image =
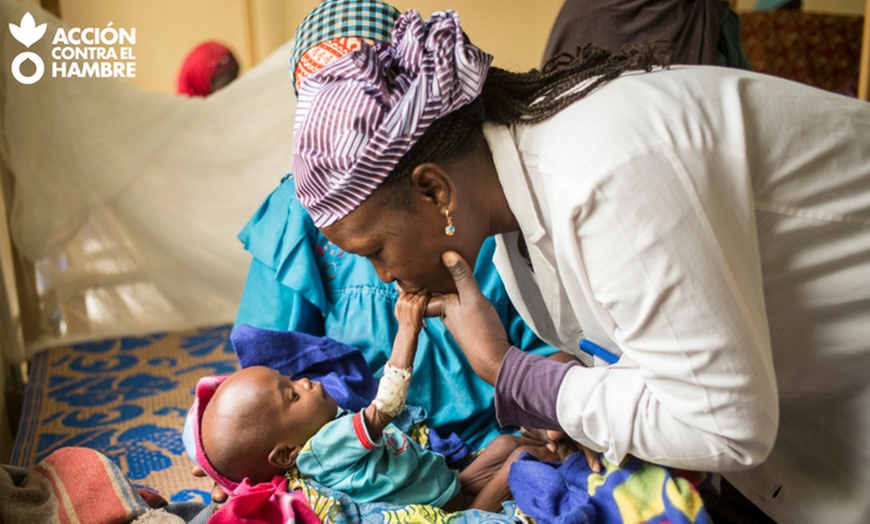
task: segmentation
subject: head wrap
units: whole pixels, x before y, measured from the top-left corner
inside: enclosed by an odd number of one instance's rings
[[[208,376],[200,379],[196,386],[194,403],[191,408],[191,416],[187,418],[191,422],[194,445],[195,461],[211,479],[219,485],[229,494],[234,494],[241,484],[228,478],[216,470],[209,460],[203,448],[201,433],[201,423],[203,414],[208,404],[214,396],[218,387],[229,377],[225,376]]]
[[[400,16],[393,31],[391,44],[366,45],[309,76],[300,88],[294,130],[294,170],[298,198],[319,228],[326,227],[347,215],[373,193],[432,122],[472,102],[481,93],[492,56],[466,42],[455,11],[436,12],[425,22],[417,11],[410,10]]]
[[[215,77],[224,74],[237,74],[239,67],[238,62],[229,48],[217,42],[205,42],[192,50],[185,59],[180,70],[177,83],[177,93],[192,96],[199,96],[204,97],[209,95],[213,92],[212,81]]]
[[[320,5],[306,15],[295,33],[290,59],[290,72],[294,79],[293,88],[296,93],[296,82],[297,68],[302,67],[300,73],[309,74],[316,68],[317,64],[300,64],[300,60],[306,52],[312,48],[323,44],[325,52],[343,56],[349,48],[348,39],[353,38],[367,39],[376,42],[385,42],[389,40],[393,24],[401,13],[394,7],[378,0],[324,0]]]

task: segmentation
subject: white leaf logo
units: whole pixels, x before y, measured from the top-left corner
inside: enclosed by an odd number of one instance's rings
[[[33,17],[28,11],[22,18],[20,26],[10,22],[9,27],[13,37],[28,48],[34,43],[38,41],[45,34],[47,25],[46,22],[37,26]]]

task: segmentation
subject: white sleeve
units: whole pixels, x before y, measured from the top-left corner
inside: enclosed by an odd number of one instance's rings
[[[774,443],[778,422],[778,400],[764,300],[751,180],[742,153],[712,147],[705,151],[679,151],[669,144],[660,145],[613,162],[599,178],[588,200],[574,209],[573,228],[554,235],[554,243],[571,255],[558,258],[561,272],[568,272],[566,290],[574,301],[589,294],[598,319],[624,354],[619,363],[607,368],[573,368],[562,381],[557,406],[559,421],[568,434],[617,463],[628,454],[669,466],[718,471],[744,469],[763,461]]]

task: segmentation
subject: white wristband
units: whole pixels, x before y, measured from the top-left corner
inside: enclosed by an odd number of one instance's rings
[[[404,407],[410,382],[412,375],[412,368],[404,369],[399,369],[387,363],[384,368],[384,373],[380,380],[376,398],[372,401],[381,413],[394,417],[400,413]]]

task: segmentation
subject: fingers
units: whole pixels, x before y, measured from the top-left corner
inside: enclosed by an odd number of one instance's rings
[[[582,448],[590,468],[593,472],[598,473],[602,473],[602,466],[599,457],[599,453],[592,450],[584,446]]]
[[[552,442],[557,442],[562,440],[567,436],[564,431],[554,430],[546,430],[546,435],[548,440]]]
[[[546,430],[544,433],[547,449],[555,453],[559,448],[560,441],[566,437],[565,433],[561,431],[551,430]]]
[[[213,486],[211,493],[211,498],[213,502],[218,502],[218,503],[226,501],[227,495],[219,485],[216,482]]]
[[[211,492],[211,497],[212,501],[220,503],[220,502],[224,502],[227,498],[227,494],[223,490],[217,483],[214,483]],[[193,476],[200,477],[206,477],[207,475],[205,471],[197,464],[192,467],[191,472]]]
[[[457,253],[453,251],[448,251],[442,254],[442,262],[445,266],[453,278],[460,296],[463,297],[476,294],[480,295],[481,293],[473,275],[473,270],[463,258]]]
[[[416,313],[424,312],[430,299],[430,295],[426,294],[421,294],[409,293],[396,286],[399,292],[399,296],[396,303],[396,310],[404,309]]]
[[[546,431],[541,429],[535,428],[530,428],[524,426],[520,428],[520,435],[524,437],[537,440],[540,442],[548,443],[550,441],[547,437]]]
[[[593,450],[571,441],[573,445],[568,453],[572,453],[578,448],[583,451],[589,467],[594,473],[601,473],[603,468],[600,459],[600,454]],[[564,431],[552,430],[546,430],[547,442],[547,449],[552,452],[556,452],[560,449],[562,442],[568,439],[567,435]]]
[[[430,298],[426,306],[425,317],[444,317],[451,306],[454,306],[458,301],[458,296],[454,294],[447,295],[441,295]]]
[[[459,254],[453,251],[448,251],[442,254],[442,262],[456,283],[458,294],[449,294],[430,297],[426,306],[425,317],[444,317],[450,309],[456,308],[462,301],[471,302],[476,296],[483,297],[473,275],[473,270]]]
[[[420,330],[425,324],[425,318],[429,299],[429,295],[407,293],[398,287],[399,292],[399,296],[394,309],[394,314],[399,322],[400,326],[405,326],[413,330]]]

